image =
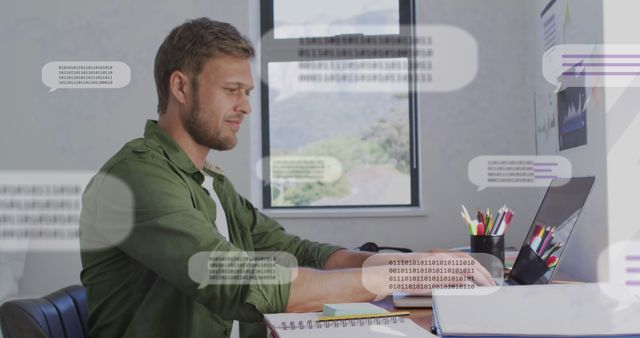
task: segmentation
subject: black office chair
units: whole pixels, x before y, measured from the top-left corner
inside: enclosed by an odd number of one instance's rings
[[[4,338],[44,337],[49,338],[82,338],[87,337],[86,329],[87,313],[87,299],[84,287],[77,285],[73,285],[54,292],[42,298],[7,301],[0,308],[0,324],[2,328],[2,333]]]

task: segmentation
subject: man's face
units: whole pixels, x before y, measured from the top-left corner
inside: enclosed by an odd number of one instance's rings
[[[250,64],[248,59],[231,56],[217,56],[206,61],[201,72],[197,78],[197,85],[194,89],[191,99],[191,108],[186,115],[185,127],[191,136],[197,143],[216,150],[228,150],[233,148],[237,142],[236,134],[245,115],[251,111],[249,100],[249,94],[253,87]]]

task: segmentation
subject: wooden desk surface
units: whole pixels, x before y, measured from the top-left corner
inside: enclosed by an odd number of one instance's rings
[[[408,311],[412,314],[408,317],[420,326],[430,332],[432,325],[432,308],[394,308],[393,301],[391,295],[382,300],[373,303],[390,311]]]

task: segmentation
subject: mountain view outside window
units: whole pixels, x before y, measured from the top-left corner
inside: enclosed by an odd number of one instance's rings
[[[268,111],[269,155],[271,162],[268,195],[271,207],[383,206],[412,205],[412,180],[410,99],[408,82],[391,80],[362,84],[357,81],[326,81],[327,76],[346,73],[338,70],[348,69],[349,76],[385,76],[390,68],[395,75],[403,69],[408,75],[407,58],[360,58],[328,60],[268,60]],[[274,39],[292,39],[362,34],[367,36],[395,35],[399,33],[399,2],[386,0],[364,1],[324,1],[274,0]],[[302,179],[292,170],[289,175],[282,175],[281,166],[289,159],[306,168],[316,168],[324,162],[325,170],[331,170],[334,174],[315,179]]]

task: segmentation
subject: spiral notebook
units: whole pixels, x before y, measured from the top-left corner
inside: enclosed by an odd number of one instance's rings
[[[274,337],[278,338],[297,337],[305,338],[320,337],[346,337],[353,338],[364,337],[368,338],[385,337],[436,337],[426,330],[419,326],[410,319],[406,317],[386,317],[376,318],[354,319],[330,321],[318,321],[317,319],[322,316],[322,312],[314,313],[291,313],[269,314],[264,315],[265,322]]]

